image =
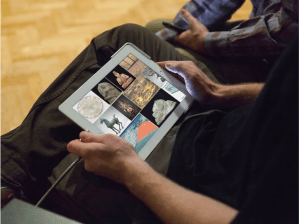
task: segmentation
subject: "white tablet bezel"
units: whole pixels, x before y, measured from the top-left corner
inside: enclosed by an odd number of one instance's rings
[[[119,49],[103,67],[99,70],[89,79],[77,90],[67,99],[59,106],[59,110],[72,120],[83,129],[91,132],[97,134],[104,134],[101,130],[97,128],[90,122],[76,111],[72,107],[77,103],[89,92],[109,73],[121,62],[130,54],[132,54],[139,60],[163,77],[169,82],[186,95],[184,99],[164,122],[161,126],[149,141],[142,149],[138,154],[141,158],[145,160],[150,154],[156,146],[162,139],[183,113],[189,108],[193,101],[193,99],[187,91],[183,83],[182,83],[160,67],[147,55],[131,43],[126,43],[123,47]]]

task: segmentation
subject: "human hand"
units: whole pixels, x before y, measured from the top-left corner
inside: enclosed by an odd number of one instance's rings
[[[110,134],[96,135],[89,132],[84,131],[79,134],[80,140],[74,140],[70,142],[67,146],[67,150],[71,153],[82,157],[84,162],[84,166],[87,171],[95,173],[97,175],[103,176],[122,184],[126,183],[130,177],[130,173],[132,170],[140,168],[141,166],[145,166],[145,162],[139,157],[135,151],[134,147],[129,143],[123,139],[115,135]]]
[[[195,99],[203,106],[209,107],[215,104],[217,97],[217,92],[219,85],[215,83],[208,77],[191,61],[165,61],[161,62],[156,62],[159,66],[169,71],[171,75],[172,75],[180,80],[185,83],[186,88],[189,94]]]
[[[209,31],[205,26],[194,17],[188,11],[182,8],[181,12],[183,17],[187,20],[188,20],[190,29],[183,32],[182,33],[175,36],[174,41],[180,44],[185,47],[190,49],[196,52],[206,54],[206,51],[204,47],[204,39],[207,34]]]

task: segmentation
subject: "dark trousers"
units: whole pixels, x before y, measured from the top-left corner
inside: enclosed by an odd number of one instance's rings
[[[58,106],[65,100],[108,61],[112,53],[128,42],[133,43],[151,57],[153,61],[176,60],[190,60],[178,52],[168,43],[162,41],[146,29],[137,25],[127,24],[108,31],[94,38],[91,43],[57,78],[38,99],[21,125],[12,131],[2,136],[1,145],[1,176],[2,182],[22,191],[27,199],[34,204],[39,199],[49,186],[48,178],[54,169],[64,158],[64,162],[54,170],[53,178],[60,175],[63,170],[75,157],[70,156],[66,148],[67,142],[78,138],[81,129],[58,110]],[[108,213],[108,217],[112,220],[116,217],[128,217],[128,210],[132,213],[137,205],[131,201],[137,201],[122,186],[114,185],[108,180],[97,178],[85,171],[81,162],[65,180],[72,180],[69,182],[61,183],[57,189],[72,195],[76,200],[69,204],[73,205],[77,202],[78,206],[69,207],[71,217],[85,222],[89,220],[81,217],[91,217],[95,219],[102,219],[102,213]],[[162,151],[159,155],[153,154],[150,160],[157,164],[156,167],[166,174],[170,153]],[[101,191],[98,196],[97,201],[102,200],[102,207],[95,208],[95,202],[89,199],[95,196],[87,194],[99,185],[106,189]],[[211,72],[201,62],[196,62],[199,68],[212,77]],[[174,128],[170,138],[166,138],[166,142],[173,141],[177,128]],[[88,208],[86,213],[82,212],[84,208]],[[86,187],[85,194],[80,194]],[[90,179],[97,179],[90,183]],[[59,196],[58,201],[64,196]],[[51,207],[57,208],[57,205]]]
[[[35,203],[50,186],[48,178],[52,175],[49,181],[53,182],[75,158],[66,151],[67,142],[77,139],[81,129],[57,110],[58,106],[65,100],[108,61],[112,53],[128,42],[133,43],[151,57],[153,61],[176,60],[190,60],[177,51],[169,43],[162,41],[149,31],[137,25],[128,24],[113,29],[104,33],[93,39],[91,43],[57,78],[40,97],[34,105],[24,121],[18,128],[2,136],[1,149],[1,181],[22,191],[31,203]],[[146,206],[130,194],[126,188],[111,181],[94,175],[84,170],[83,163],[79,163],[59,185],[43,206],[74,219],[87,223],[93,222],[98,223],[156,223],[160,220],[154,216]],[[156,150],[147,161],[158,171],[164,174],[167,169],[172,147],[179,125],[176,125],[158,146],[162,150]],[[196,61],[197,66],[205,73],[213,79],[217,78],[217,74],[213,75],[203,63]],[[201,108],[195,105],[194,110],[199,112]]]

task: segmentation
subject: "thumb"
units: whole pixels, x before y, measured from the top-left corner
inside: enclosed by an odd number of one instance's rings
[[[178,73],[178,69],[174,64],[173,62],[169,62],[165,64],[165,68],[169,71],[175,73],[179,74]]]
[[[185,9],[181,9],[181,13],[184,19],[186,19],[189,23],[190,30],[193,30],[195,28],[196,24],[196,23],[198,20],[190,13]]]
[[[169,71],[173,73],[177,74],[179,75],[175,77],[179,79],[183,82],[185,82],[185,75],[180,66],[178,63],[171,62],[167,62],[165,65],[165,68]]]

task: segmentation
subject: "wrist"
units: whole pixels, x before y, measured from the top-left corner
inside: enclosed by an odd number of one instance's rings
[[[221,104],[222,105],[225,100],[224,100],[226,97],[225,93],[227,92],[227,86],[225,85],[214,83],[213,87],[212,96],[211,104],[213,107],[214,108],[219,108]]]
[[[217,87],[213,93],[213,107],[216,108],[224,110],[229,110],[252,103],[258,96],[264,84],[260,83],[251,83],[249,84],[227,85],[218,84],[216,85]]]
[[[223,89],[224,85],[218,84],[211,81],[210,81],[206,83],[205,88],[201,91],[200,91],[202,96],[201,100],[199,102],[202,106],[208,109],[210,109],[217,108],[219,104],[222,100],[223,98]]]
[[[123,183],[133,194],[133,192],[137,185],[138,185],[142,182],[142,178],[146,177],[148,174],[148,173],[152,171],[152,168],[143,160],[138,156],[135,158],[131,159],[127,161],[124,170],[124,176],[123,174],[124,180],[123,178]]]

